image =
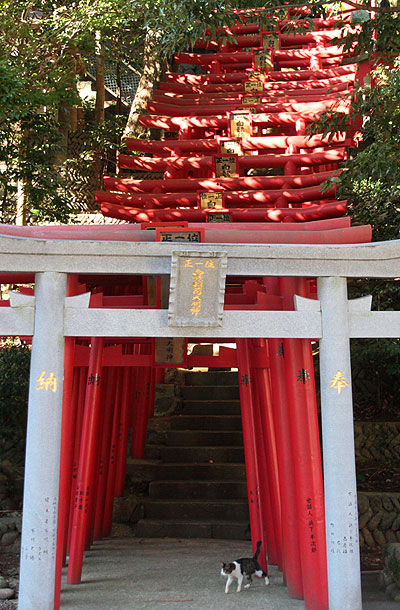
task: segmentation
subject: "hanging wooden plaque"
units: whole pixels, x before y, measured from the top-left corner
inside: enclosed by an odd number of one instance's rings
[[[249,95],[243,95],[241,98],[241,103],[244,105],[249,105],[260,104],[261,102],[261,96]]]
[[[252,136],[252,124],[251,115],[246,108],[246,113],[230,113],[228,122],[230,134],[231,138],[232,137],[248,138]]]
[[[204,229],[194,230],[186,230],[178,228],[156,228],[156,241],[165,242],[202,242],[204,237]]]
[[[279,33],[277,32],[262,32],[261,35],[261,45],[265,50],[269,47],[273,49],[274,50],[278,50],[279,48]]]
[[[214,169],[215,177],[218,178],[239,177],[238,160],[237,155],[222,155],[218,156],[214,156]]]
[[[224,208],[224,196],[223,192],[198,192],[198,201],[200,209],[220,209]]]
[[[255,80],[248,80],[244,81],[244,90],[248,92],[253,91],[263,91],[264,89],[264,85],[263,81]]]
[[[267,49],[262,48],[260,49],[253,49],[253,64],[255,69],[272,70],[273,65],[271,48]]]
[[[229,140],[220,140],[220,154],[228,154],[233,155],[231,154],[241,155],[242,153],[242,144],[240,139],[233,139]]]
[[[186,360],[187,344],[187,339],[179,337],[170,338],[168,337],[155,337],[154,362],[155,365],[166,365],[172,368],[178,366],[183,366]]]
[[[183,327],[215,327],[222,326],[227,262],[226,252],[210,251],[175,251],[172,256],[170,292],[168,318],[168,326]]]
[[[207,222],[209,223],[224,222],[231,222],[231,213],[228,211],[218,212],[220,211],[209,210],[207,213]]]
[[[247,70],[248,79],[251,80],[257,80],[264,81],[266,74],[264,71],[258,70]]]

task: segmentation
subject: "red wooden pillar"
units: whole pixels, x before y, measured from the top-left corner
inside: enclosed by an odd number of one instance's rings
[[[259,488],[261,507],[261,518],[264,534],[266,538],[266,546],[268,563],[278,566],[275,524],[272,509],[272,500],[271,496],[272,492],[268,469],[268,456],[265,437],[266,431],[262,423],[261,414],[261,403],[262,397],[260,391],[258,373],[258,369],[252,367],[250,375],[253,400],[253,410],[255,437],[255,443],[257,464],[259,476]],[[249,340],[251,347],[250,355],[253,356],[253,341]]]
[[[113,417],[113,412],[116,384],[116,367],[108,367],[103,370],[103,375],[105,390],[102,396],[102,408],[104,412],[102,431],[100,441],[101,447],[98,462],[98,479],[96,499],[96,506],[93,537],[95,541],[102,538],[102,533],[104,509],[107,481]]]
[[[116,371],[116,388],[115,395],[112,402],[113,406],[113,415],[112,424],[111,441],[108,464],[107,481],[105,497],[102,532],[102,536],[107,536],[111,533],[112,523],[113,506],[115,486],[115,477],[118,452],[118,443],[121,407],[122,383],[122,370],[119,366]]]
[[[271,509],[271,521],[274,528],[275,546],[274,561],[270,557],[270,562],[279,566],[282,570],[282,537],[281,506],[279,486],[279,480],[278,465],[274,424],[272,410],[272,404],[269,373],[268,368],[262,368],[258,367],[255,371],[259,398],[260,418],[260,427],[263,431],[265,447],[267,475],[269,486]],[[254,350],[264,351],[265,356],[269,356],[265,339],[253,339]]]
[[[88,383],[85,401],[85,405],[76,489],[70,549],[70,555],[67,578],[68,584],[80,584],[83,559],[88,522],[89,506],[92,500],[93,486],[97,437],[99,415],[101,366],[104,338],[92,338],[90,354]]]
[[[290,433],[293,450],[296,487],[296,501],[299,523],[299,539],[301,555],[305,604],[308,610],[328,610],[326,551],[322,468],[313,364],[310,340],[284,339],[286,382],[288,397]],[[281,291],[284,298],[284,309],[293,309],[293,296],[298,290],[298,281],[294,278],[280,278]]]
[[[130,408],[131,404],[130,395],[132,375],[132,369],[125,366],[122,370],[121,408],[118,436],[118,446],[116,470],[114,496],[119,497],[123,495],[125,484],[125,480],[127,453],[129,426],[130,422]]]
[[[254,414],[252,392],[251,385],[252,381],[251,376],[248,340],[244,339],[236,339],[239,376],[239,382],[244,445],[250,521],[253,551],[255,552],[257,542],[261,540],[262,544],[260,557],[261,559],[260,564],[266,573],[267,571],[266,558],[266,540],[264,534],[262,523],[262,510],[260,497],[259,478],[259,472],[257,460],[256,441]]]
[[[64,371],[62,417],[61,438],[59,496],[57,531],[54,610],[58,610],[60,604],[61,578],[62,568],[64,561],[64,551],[66,544],[65,532],[68,528],[69,508],[73,459],[74,440],[77,410],[77,370],[74,376],[74,357],[75,337],[65,337],[64,356]],[[75,294],[77,287],[77,277],[69,275],[67,281],[67,297]],[[73,390],[75,385],[75,393]]]
[[[132,414],[132,433],[131,458],[142,459],[144,454],[149,411],[150,386],[151,378],[151,367],[140,367],[137,377],[136,386],[134,394],[135,398],[135,402]],[[145,354],[149,353],[149,345],[142,345],[140,348],[140,353]]]
[[[68,535],[68,542],[67,547],[64,553],[68,554],[70,546],[74,513],[74,509],[73,511],[77,481],[79,460],[84,412],[85,399],[87,384],[87,377],[88,367],[80,367],[79,382],[77,404],[77,415],[74,448],[74,453],[72,471],[71,491],[70,500],[69,516]]]
[[[294,460],[290,438],[288,400],[285,379],[284,354],[283,340],[278,339],[268,339],[268,345],[270,373],[272,408],[276,438],[276,444],[278,464],[279,485],[281,504],[283,573],[290,597],[297,599],[303,599],[303,586],[296,503]],[[264,284],[270,294],[275,294],[278,290],[278,278],[264,278]]]

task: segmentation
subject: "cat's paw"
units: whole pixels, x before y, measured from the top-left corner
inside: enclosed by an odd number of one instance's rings
[[[265,585],[269,585],[270,583],[268,576],[266,577],[265,578]]]
[[[246,589],[248,589],[250,586],[250,584],[247,584],[243,587]]]

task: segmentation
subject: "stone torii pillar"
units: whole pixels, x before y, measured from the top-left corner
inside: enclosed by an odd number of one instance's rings
[[[25,475],[20,570],[19,610],[53,610],[56,551],[60,456],[60,448],[64,359],[64,302],[66,295],[67,274],[55,272],[42,272],[35,275],[35,316],[30,375]]]
[[[352,394],[349,329],[349,311],[369,311],[372,297],[365,297],[349,302],[347,296],[347,280],[343,277],[318,278],[318,297],[321,307],[322,337],[320,341],[320,370],[325,502],[329,604],[329,610],[362,610],[358,517]]]

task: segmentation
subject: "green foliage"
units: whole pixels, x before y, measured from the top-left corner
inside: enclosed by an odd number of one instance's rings
[[[7,435],[10,431],[18,428],[23,430],[25,426],[28,398],[29,380],[30,350],[27,346],[10,339],[2,342],[0,348],[0,429],[3,437]]]

